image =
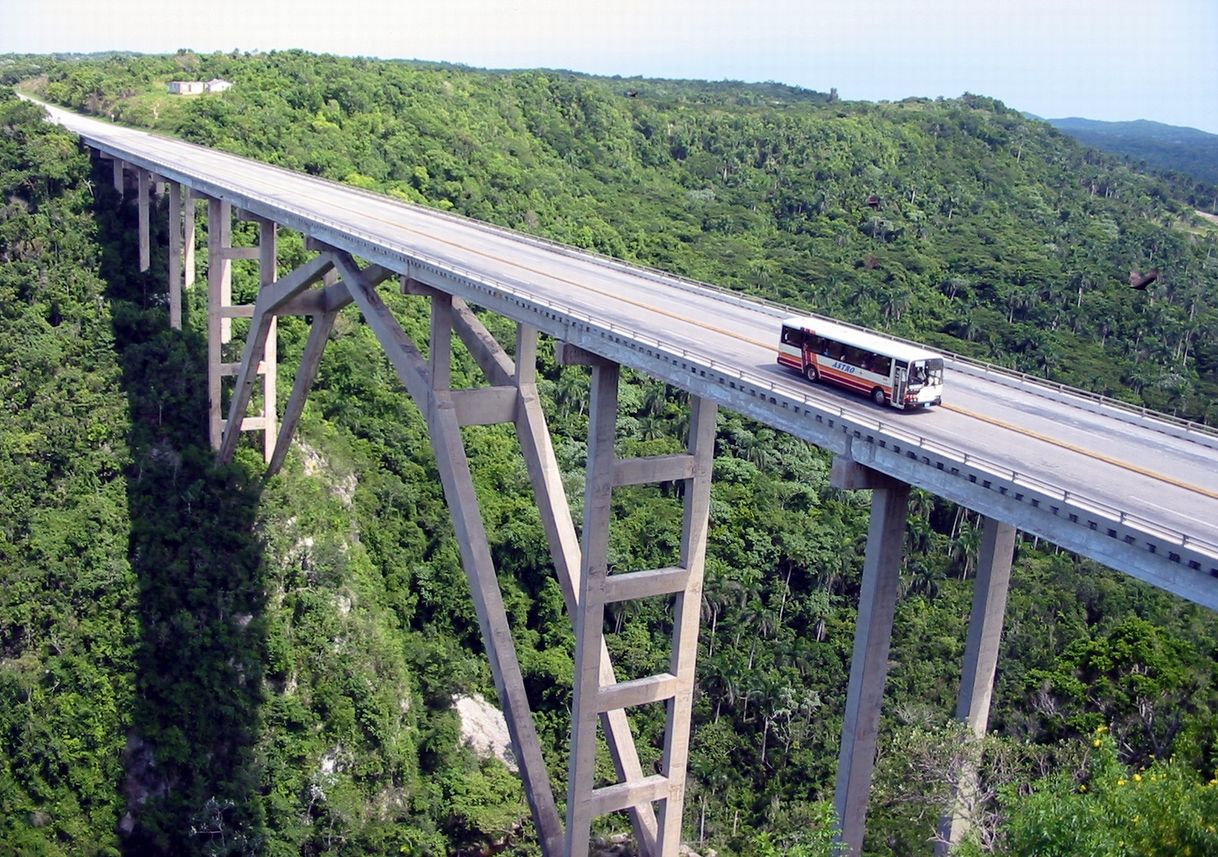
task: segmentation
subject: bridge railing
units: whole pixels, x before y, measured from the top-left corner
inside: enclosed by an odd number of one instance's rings
[[[1137,405],[1118,399],[940,348],[935,348],[952,361],[954,369],[1039,396],[1149,428],[1218,450],[1218,428]],[[569,257],[590,259],[605,267],[645,276],[653,281],[695,292],[737,305],[760,306],[770,311],[776,318],[803,315],[830,320],[853,329],[879,335],[892,341],[912,345],[923,344],[886,332],[872,330],[850,322],[820,316],[806,308],[796,307],[761,297],[746,296],[727,288],[681,276],[639,263],[629,263],[598,252],[572,247],[553,240],[468,217],[424,206],[351,185],[344,185],[345,190],[381,203],[392,202],[423,212],[428,216],[466,225],[473,223],[481,229],[518,241],[522,241]],[[263,165],[299,180],[301,174],[273,165]],[[283,202],[266,200],[277,206],[283,206]]]
[[[906,424],[883,421],[785,388],[779,389],[774,379],[743,370],[692,349],[678,348],[627,325],[602,321],[571,305],[534,295],[525,284],[517,286],[503,280],[492,280],[454,260],[429,256],[343,222],[304,211],[282,197],[227,192],[234,202],[242,207],[272,218],[306,232],[316,232],[317,226],[333,232],[334,244],[371,259],[396,262],[405,274],[413,263],[428,265],[483,289],[512,296],[522,305],[540,306],[593,329],[607,330],[651,350],[698,363],[749,386],[799,403],[806,411],[835,417],[847,432],[875,434],[881,444],[896,443],[923,453],[926,463],[978,483],[1000,480],[1006,484],[996,490],[1043,508],[1094,530],[1104,525],[1108,535],[1128,542],[1136,538],[1126,531],[1135,531],[1147,538],[1153,553],[1160,544],[1170,554],[1172,547],[1213,558],[1212,565],[1218,566],[1218,545],[1160,525],[1130,511],[910,431]],[[715,287],[649,269],[649,274],[664,282],[677,281],[692,289],[708,289],[726,300],[754,305],[758,302]],[[153,164],[138,153],[118,151],[124,158],[170,177],[178,171]],[[1027,381],[1030,376],[958,357],[964,363],[985,371]],[[583,252],[529,236],[529,240],[575,255]],[[777,314],[804,312],[772,302],[762,301]],[[604,263],[637,272],[635,266],[602,256]],[[1176,419],[1177,425],[1210,433],[1209,427]],[[1080,397],[1098,400],[1105,398],[1077,390]],[[519,234],[499,227],[487,226],[519,239]],[[189,185],[198,179],[178,173]],[[1153,414],[1153,419],[1172,421],[1167,415]],[[1059,384],[1059,388],[1076,396],[1076,390]],[[101,143],[101,147],[114,150],[115,146]],[[218,189],[203,187],[210,194]],[[891,335],[892,341],[907,341]]]
[[[936,347],[935,349],[952,360],[955,368],[972,375],[1080,407],[1092,404],[1090,411],[1116,417],[1127,416],[1139,424],[1160,423],[1177,430],[1166,433],[1194,441],[1211,448],[1218,448],[1218,427],[1190,420],[1008,367]],[[479,228],[519,241],[523,241],[571,257],[592,259],[603,266],[637,275],[641,274],[656,282],[706,294],[736,305],[762,306],[771,311],[776,318],[802,315],[825,319],[859,331],[875,334],[895,342],[924,347],[924,344],[889,333],[870,329],[853,323],[821,316],[806,308],[796,307],[762,297],[746,296],[727,288],[681,276],[639,263],[627,262],[595,251],[572,247],[550,239],[467,217],[403,201],[405,205],[456,223],[476,223]],[[387,196],[355,187],[357,193],[384,201]]]
[[[519,300],[540,306],[594,328],[604,329],[654,350],[699,363],[750,386],[799,401],[805,409],[832,414],[845,425],[899,441],[930,456],[955,463],[962,477],[971,481],[1002,480],[1012,487],[996,489],[1003,493],[1091,529],[1104,528],[1111,537],[1129,541],[1134,530],[1170,552],[1171,547],[1209,555],[1218,566],[1218,545],[1160,525],[1135,513],[1062,486],[910,431],[906,423],[880,420],[842,406],[832,405],[785,387],[781,389],[774,379],[744,370],[689,348],[674,348],[672,344],[646,334],[629,325],[600,320],[570,304],[536,296],[525,287],[487,278],[478,272],[453,262],[409,251],[405,255],[488,289],[515,295]],[[374,254],[385,249],[385,240],[334,220],[325,224],[339,232],[359,238],[366,246],[367,252]]]

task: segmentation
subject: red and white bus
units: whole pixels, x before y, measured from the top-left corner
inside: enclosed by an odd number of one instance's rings
[[[796,317],[783,320],[777,361],[781,364],[802,373],[809,381],[823,380],[839,384],[867,395],[877,404],[900,408],[929,407],[942,402],[944,361],[942,354],[829,321],[808,317]]]

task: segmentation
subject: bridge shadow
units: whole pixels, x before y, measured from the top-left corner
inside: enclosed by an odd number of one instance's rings
[[[136,700],[124,758],[126,811],[119,826],[124,855],[261,853],[264,839],[254,753],[257,734],[265,647],[262,549],[255,528],[262,468],[253,464],[217,467],[207,441],[206,341],[186,323],[184,332],[168,326],[166,271],[166,203],[153,212],[152,267],[147,274],[138,273],[137,213],[131,189],[121,204],[111,186],[108,161],[94,170],[99,244],[103,247],[102,269],[113,316],[113,332],[131,415],[127,492],[131,524],[129,558],[138,580],[139,629],[134,680]]]

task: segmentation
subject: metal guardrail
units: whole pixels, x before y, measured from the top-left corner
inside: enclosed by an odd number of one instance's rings
[[[389,202],[415,210],[428,216],[467,226],[473,223],[480,229],[520,242],[547,249],[564,256],[593,261],[600,266],[644,276],[662,285],[673,286],[733,304],[766,307],[777,317],[804,315],[818,318],[908,345],[924,347],[922,343],[853,323],[819,315],[806,308],[796,307],[762,297],[745,296],[726,288],[668,272],[643,264],[626,262],[596,251],[572,247],[544,237],[521,232],[496,224],[422,205],[352,185],[342,185],[347,191],[382,203]],[[1062,403],[1078,407],[1090,402],[1094,407],[1084,409],[1096,413],[1128,415],[1132,422],[1218,450],[1218,428],[1139,406],[1111,397],[936,347],[938,351],[967,373]],[[215,150],[141,129],[133,129],[176,143],[183,143],[211,153]],[[276,165],[258,164],[297,180],[303,175]],[[310,180],[331,183],[314,176],[302,176]],[[1050,390],[1058,396],[1046,395]]]
[[[465,225],[474,224],[479,228],[516,241],[547,249],[565,256],[592,261],[603,267],[645,276],[661,285],[673,286],[737,305],[761,306],[771,310],[776,317],[803,315],[818,318],[908,345],[926,347],[923,343],[853,323],[819,315],[806,308],[796,307],[762,297],[747,296],[721,286],[670,273],[641,263],[627,262],[595,251],[572,247],[547,238],[517,231],[500,225],[402,200],[362,188],[344,185],[357,193],[381,202],[392,201],[434,217]],[[935,350],[976,376],[993,379],[997,377],[1014,383],[1008,385],[1042,396],[1046,389],[1074,399],[1093,402],[1103,411],[1120,411],[1142,420],[1153,420],[1181,429],[1184,433],[1175,435],[1218,449],[1218,428],[1052,380],[936,347]],[[289,175],[297,175],[281,168],[274,168]]]
[[[484,291],[510,295],[519,302],[545,308],[596,330],[605,330],[676,359],[694,361],[743,384],[798,402],[804,409],[835,417],[850,431],[869,431],[974,472],[973,482],[978,474],[1007,482],[1011,487],[1035,490],[1037,504],[1048,500],[1076,510],[1069,517],[1100,515],[1118,527],[1131,529],[1147,537],[1150,545],[1160,541],[1167,552],[1174,547],[1212,557],[1218,565],[1218,544],[1193,537],[1121,508],[913,432],[903,425],[878,420],[842,406],[834,406],[786,388],[779,388],[774,379],[754,374],[690,349],[677,349],[630,326],[602,321],[577,308],[537,296],[508,283],[487,278],[472,269],[386,242],[383,238],[346,223],[313,214],[285,202],[256,194],[236,193],[102,141],[94,140],[93,145],[166,177],[177,176],[190,186],[211,185],[213,193],[229,197],[242,208],[281,220],[286,213],[305,227],[322,227],[335,233],[356,254],[361,243],[369,259],[393,253],[408,273],[412,264],[431,266]],[[648,269],[665,282],[676,279],[700,291],[706,289],[751,306],[758,303],[719,289]],[[602,256],[605,262],[638,273],[636,267]],[[763,301],[765,305],[787,312],[800,311]],[[487,226],[517,239],[519,235],[501,227]],[[584,254],[561,245],[554,245],[570,255]],[[549,246],[554,243],[528,236],[528,240]],[[995,367],[993,369],[1018,377],[1019,373]],[[426,213],[459,218],[425,208]],[[1110,536],[1119,537],[1119,530],[1108,527]],[[1073,389],[1060,385],[1074,395]]]

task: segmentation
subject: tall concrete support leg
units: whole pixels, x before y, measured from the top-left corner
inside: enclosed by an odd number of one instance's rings
[[[114,188],[121,198],[124,194],[125,190],[125,166],[123,161],[118,158],[114,158],[112,162],[112,171]]]
[[[149,198],[151,179],[151,174],[143,169],[137,169],[138,189],[138,230],[139,252],[139,270],[144,273],[150,269],[150,227]]]
[[[975,737],[982,738],[986,732],[1008,592],[1017,530],[1013,526],[987,517],[984,522],[983,534],[966,647],[961,687],[955,716],[967,725]],[[935,854],[944,855],[961,842],[971,827],[977,800],[977,769],[967,761],[960,777],[953,814],[943,819]]]
[[[219,215],[212,219],[209,203],[209,282],[213,264],[217,267],[219,277],[218,290],[219,308],[226,309],[232,306],[232,223],[232,208],[230,203],[221,201]],[[231,340],[231,317],[226,313],[221,315],[220,324],[220,342],[227,345]],[[211,240],[213,229],[217,234],[215,244]],[[215,249],[214,256],[211,249],[212,245]]]
[[[889,649],[898,588],[910,486],[843,459],[834,462],[833,485],[842,488],[871,488],[873,492],[870,523],[850,674],[835,796],[835,805],[840,827],[840,839],[849,855],[861,855]]]
[[[453,391],[435,386],[428,363],[397,322],[348,253],[334,253],[337,266],[352,297],[383,346],[402,383],[426,415],[437,464],[475,606],[494,681],[518,761],[543,853],[548,857],[556,857],[562,853],[563,832],[528,701],[468,463],[461,435],[457,400]],[[434,361],[442,363],[450,357],[441,357],[435,342],[431,343]],[[446,310],[440,309],[438,324],[443,328]]]
[[[182,326],[182,231],[181,186],[175,182],[169,185],[169,245],[168,278],[170,313],[171,328],[180,330]]]
[[[183,237],[184,251],[184,288],[191,288],[195,282],[196,272],[195,247],[196,241],[196,201],[198,197],[192,189],[186,189],[184,201],[184,233]]]
[[[600,686],[600,654],[603,643],[604,600],[613,480],[614,453],[620,368],[617,364],[598,362],[592,368],[583,524],[583,543],[579,606],[575,619],[576,631],[575,680],[572,714],[572,741],[567,804],[567,835],[565,855],[586,855],[589,848],[591,822],[596,814],[593,799]]]
[[[268,463],[273,459],[277,434],[277,319],[272,315],[269,321],[262,357],[264,366],[263,381],[263,413],[264,461]],[[259,242],[260,293],[268,291],[278,281],[277,250],[277,225],[269,220],[259,220]]]
[[[219,450],[222,442],[224,423],[222,408],[223,344],[229,340],[224,334],[230,331],[231,321],[224,313],[231,301],[231,261],[224,252],[231,245],[231,207],[229,203],[218,199],[208,199],[208,372],[209,414],[209,437],[213,448]]]
[[[454,326],[478,364],[493,385],[515,384],[518,398],[514,416],[517,432],[568,613],[572,618],[578,614],[581,549],[563,484],[561,470],[554,452],[536,383],[538,329],[523,324],[518,327],[514,362],[462,301],[454,299]],[[601,722],[619,781],[632,782],[643,779],[641,764],[625,710],[616,709],[601,714]],[[628,808],[641,857],[654,857],[657,825],[654,810],[649,803]],[[612,685],[617,681],[607,647],[602,645],[600,671],[600,685]],[[405,290],[409,293],[431,294],[431,290],[416,283],[406,283]]]
[[[601,814],[660,802],[655,853],[661,857],[675,857],[679,848],[688,756],[689,734],[713,452],[716,405],[711,401],[694,399],[688,454],[621,460],[614,455],[619,366],[589,355],[593,373],[584,506],[583,542],[576,627],[576,657],[566,854],[587,854],[592,819]],[[617,486],[669,480],[681,480],[684,490],[684,517],[679,564],[675,568],[609,573],[607,552],[612,489]],[[673,645],[668,673],[608,683],[604,682],[604,608],[607,603],[675,595]],[[607,712],[655,702],[667,702],[667,723],[661,773],[596,789],[594,776],[598,720]]]
[[[689,572],[685,589],[676,595],[673,644],[669,672],[677,677],[677,691],[668,703],[662,772],[670,784],[667,799],[663,802],[660,823],[660,854],[676,856],[679,850],[689,749],[690,728],[704,570],[717,411],[717,405],[709,399],[693,399],[691,403],[690,451],[694,458],[695,471],[685,484],[684,517],[681,544],[681,567]]]

